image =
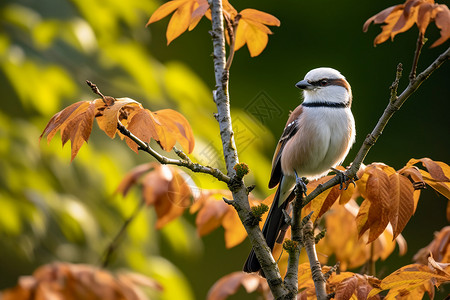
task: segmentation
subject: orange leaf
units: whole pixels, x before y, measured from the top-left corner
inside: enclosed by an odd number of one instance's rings
[[[450,12],[449,8],[445,5],[441,4],[443,5],[438,5],[433,12],[434,14],[435,12],[435,21],[436,25],[440,30],[441,37],[437,40],[431,45],[431,48],[439,45],[443,43],[450,38]]]
[[[125,197],[131,187],[137,184],[140,177],[154,168],[154,165],[151,163],[147,164],[145,164],[137,166],[128,173],[126,175],[121,181],[119,185],[116,190],[116,192],[122,194],[123,197]]]
[[[61,132],[62,144],[64,145],[69,139],[71,142],[71,160],[72,162],[84,142],[88,141],[91,132],[96,110],[95,103],[90,101],[81,101],[71,105],[53,116],[47,125],[40,137],[40,139],[45,135],[47,135],[47,141],[50,142],[50,141],[59,129]]]
[[[369,243],[375,240],[385,229],[389,222],[389,194],[390,184],[388,175],[378,167],[374,167],[368,171],[370,175],[367,182],[367,198],[371,203],[368,215],[368,223],[370,228],[369,235]]]
[[[381,25],[382,31],[374,40],[374,46],[386,41],[390,36],[392,40],[396,34],[407,31],[409,29],[416,23],[419,30],[423,35],[431,21],[435,21],[436,25],[440,30],[441,37],[430,46],[434,47],[441,44],[450,38],[450,11],[446,5],[440,4],[435,4],[433,0],[407,0],[404,4],[393,6],[386,9],[368,19],[364,24],[363,31],[366,32],[369,26],[373,21],[375,24],[386,23],[386,25],[382,26]]]
[[[413,186],[411,182],[405,177],[397,173],[389,176],[390,186],[390,197],[389,220],[393,228],[393,238],[397,237],[399,233],[401,233],[414,212]]]
[[[168,15],[173,12],[174,13],[169,22],[168,27],[166,32],[167,44],[170,44],[173,40],[179,36],[189,28],[191,30],[196,26],[203,15],[198,14],[201,12],[206,13],[205,5],[203,2],[200,10],[196,10],[199,8],[199,1],[195,0],[174,0],[166,3],[161,6],[153,13],[146,26],[150,25],[150,24],[160,20]],[[196,13],[192,18],[194,12]]]
[[[241,17],[238,24],[236,33],[235,44],[235,50],[237,50],[246,44],[252,57],[258,56],[265,48],[268,42],[268,34],[273,34],[266,25],[276,26],[280,26],[280,21],[272,15],[253,9],[245,9],[239,13]]]
[[[244,241],[247,236],[247,232],[241,222],[236,210],[233,209],[228,211],[225,215],[222,221],[222,225],[225,231],[225,244],[227,249],[234,247]]]
[[[194,136],[191,128],[189,123],[184,116],[177,112],[173,110],[169,109],[164,109],[152,113],[154,118],[156,122],[162,131],[158,131],[159,139],[162,147],[167,151],[173,148],[174,144],[173,139],[175,139],[179,142],[183,149],[189,153],[192,153],[195,143]]]
[[[381,291],[391,289],[386,298],[393,299],[400,295],[404,295],[405,291],[409,293],[416,289],[421,289],[422,295],[425,290],[422,285],[430,283],[435,286],[438,286],[442,283],[450,281],[450,277],[446,274],[439,274],[425,265],[413,264],[402,267],[382,280],[379,288],[374,289],[370,292],[368,297],[374,296]]]
[[[337,286],[335,298],[338,299],[343,300],[347,300],[351,298],[355,291],[358,285],[358,278],[355,276],[345,279]]]
[[[103,105],[101,115],[97,116],[97,122],[99,126],[109,137],[114,138],[117,131],[117,125],[120,118],[120,113],[122,109],[126,106],[130,106],[134,109],[143,109],[142,105],[136,101],[130,98],[119,98],[111,105]],[[97,99],[96,102],[104,103],[101,99]]]
[[[152,138],[159,142],[160,138],[157,131],[157,124],[152,113],[146,109],[142,109],[132,114],[126,128],[138,138],[144,142],[150,143],[150,141]],[[127,145],[134,151],[138,154],[138,145],[133,141],[127,137],[126,141]]]
[[[415,254],[413,258],[416,263],[424,264],[428,264],[428,258],[430,254],[434,257],[436,261],[446,263],[450,263],[450,226],[446,226],[436,233],[433,240],[430,244],[425,247],[421,249]]]
[[[433,179],[437,181],[448,182],[450,182],[450,179],[445,175],[444,170],[449,173],[450,173],[450,167],[447,165],[441,162],[436,162],[428,158],[422,158],[420,159],[410,159],[408,163],[407,162],[407,166],[410,166],[415,164],[419,162],[421,162],[423,165],[428,171]]]
[[[208,293],[207,298],[209,300],[223,300],[236,293],[241,285],[246,289],[247,293],[251,293],[257,290],[262,291],[268,292],[268,286],[266,280],[256,274],[250,274],[242,272],[234,272],[223,277],[216,282],[211,288]]]

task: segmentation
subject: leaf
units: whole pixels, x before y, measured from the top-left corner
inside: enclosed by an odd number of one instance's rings
[[[181,114],[171,109],[165,109],[153,112],[156,123],[161,126],[162,132],[158,131],[159,140],[164,149],[169,149],[169,150],[173,148],[172,142],[169,142],[168,136],[174,137],[180,144],[184,150],[186,150],[189,154],[193,151],[195,144],[194,136],[191,128],[189,123],[185,117]],[[162,137],[163,135],[165,138],[164,140]]]
[[[160,20],[165,17],[174,12],[169,22],[166,33],[167,45],[168,45],[176,38],[188,29],[190,30],[194,29],[200,20],[209,8],[209,6],[206,0],[173,0],[161,5],[152,15],[146,25],[149,26],[150,24]]]
[[[446,263],[450,262],[450,226],[446,226],[436,233],[432,242],[425,247],[421,249],[414,255],[413,260],[417,263],[424,264],[428,264],[428,258],[430,254],[434,257],[437,262],[442,262]]]
[[[225,229],[224,235],[226,247],[231,248],[241,243],[247,236],[246,232],[234,207],[224,202],[223,197],[230,199],[232,196],[230,190],[202,190],[194,205],[190,209],[191,214],[197,212],[196,221],[197,233],[201,236],[206,235],[221,226]],[[260,204],[260,201],[256,200],[250,193],[249,198],[250,205],[253,206]],[[273,202],[273,196],[269,197]],[[267,204],[266,199],[263,203]]]
[[[35,270],[31,276],[25,276],[20,278],[17,286],[7,290],[2,293],[2,299],[6,300],[45,299],[101,299],[120,300],[127,299],[144,300],[149,299],[141,288],[145,286],[159,292],[162,288],[160,284],[154,280],[141,274],[126,272],[118,273],[115,275],[109,272],[90,265],[62,263],[58,262],[42,266]]]
[[[216,282],[211,288],[208,293],[207,298],[209,300],[221,300],[226,299],[230,296],[235,294],[238,290],[241,285],[245,288],[247,293],[251,293],[257,291],[268,293],[270,294],[266,280],[256,274],[250,274],[242,272],[234,272],[223,277]]]
[[[253,9],[244,9],[239,13],[240,17],[236,32],[235,43],[235,50],[239,49],[246,44],[252,57],[258,56],[265,48],[268,42],[268,34],[273,34],[266,25],[275,26],[280,26],[280,21],[272,15]]]
[[[450,281],[450,277],[446,274],[442,275],[438,274],[432,269],[425,265],[416,264],[412,264],[403,267],[397,270],[382,280],[379,288],[374,289],[370,292],[368,297],[371,297],[384,290],[390,290],[387,296],[388,299],[395,299],[397,296],[411,294],[413,290],[420,289],[424,291],[423,285],[430,284],[437,287],[441,284]]]
[[[155,119],[153,115],[150,111],[146,109],[142,109],[130,115],[130,119],[128,124],[127,124],[126,128],[138,138],[144,142],[149,143],[152,138],[157,141],[161,140],[157,129],[158,126]],[[135,142],[128,138],[126,140],[127,145],[134,151],[138,154],[138,146]],[[175,144],[175,142],[172,143]]]
[[[140,186],[143,198],[147,206],[154,206],[157,217],[156,228],[160,229],[168,223],[182,215],[186,209],[192,204],[192,193],[190,185],[187,182],[188,175],[177,168],[172,166],[163,165],[153,162],[136,167],[128,173],[120,183],[117,191],[124,196],[128,193],[129,189],[133,186]]]
[[[121,110],[126,106],[130,106],[131,109],[143,109],[142,105],[136,101],[130,98],[119,98],[114,101],[112,105],[103,105],[98,108],[102,111],[98,117],[97,115],[97,122],[99,126],[110,138],[114,138],[117,131],[117,126],[118,122],[121,118]],[[95,101],[101,104],[104,102],[100,99],[96,99]]]
[[[433,0],[407,0],[404,4],[392,6],[369,18],[363,25],[363,30],[365,33],[372,22],[376,24],[386,23],[386,25],[381,26],[382,32],[374,39],[374,45],[375,45],[385,42],[389,37],[393,40],[394,36],[399,33],[408,31],[415,23],[422,34],[424,34],[430,22],[435,21],[436,25],[440,30],[441,37],[430,46],[433,47],[438,46],[450,38],[450,11],[446,5],[440,4],[435,4]]]
[[[384,230],[389,222],[389,205],[390,183],[388,175],[379,167],[375,167],[368,171],[370,175],[367,182],[367,198],[370,202],[370,207],[368,215],[369,233],[369,243],[375,240]]]
[[[355,291],[357,287],[358,283],[358,278],[355,276],[344,279],[338,286],[337,286],[335,298],[341,300],[348,300],[351,298]]]
[[[40,139],[45,135],[47,135],[47,140],[49,143],[57,131],[61,131],[62,144],[64,145],[69,139],[71,142],[71,162],[74,159],[84,142],[88,141],[91,132],[96,110],[94,102],[88,101],[81,101],[71,105],[53,116],[48,123],[40,137]]]
[[[434,16],[436,25],[440,30],[440,34],[442,36],[431,45],[431,48],[435,47],[443,43],[450,38],[450,11],[449,9],[446,5],[442,4],[441,5],[437,5],[433,11]]]
[[[393,238],[397,237],[401,233],[414,212],[413,186],[411,182],[405,177],[397,173],[396,173],[389,176],[390,186],[390,197],[389,220],[393,228]]]
[[[447,165],[441,162],[436,162],[428,158],[423,158],[419,159],[410,159],[408,163],[407,162],[407,166],[411,166],[419,162],[421,162],[426,169],[427,169],[433,179],[437,181],[446,182],[450,182],[450,179],[445,175],[444,170],[449,174],[450,174],[450,167]]]

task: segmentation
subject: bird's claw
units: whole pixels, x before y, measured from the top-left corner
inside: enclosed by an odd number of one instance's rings
[[[299,177],[296,171],[294,170],[296,181],[296,182],[294,190],[297,195],[299,193],[304,194],[305,198],[307,196],[306,191],[307,193],[307,186],[305,182],[306,178],[302,177],[304,178]]]
[[[344,186],[344,182],[345,183],[345,187],[344,190],[347,190],[351,182],[356,188],[356,184],[355,181],[359,179],[356,174],[353,178],[351,178],[345,174],[346,173],[342,171],[334,168],[331,168],[332,171],[335,172],[337,177],[338,177],[340,186],[340,190],[342,190]]]

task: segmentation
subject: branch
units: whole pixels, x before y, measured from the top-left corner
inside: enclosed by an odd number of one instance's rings
[[[256,255],[259,261],[273,295],[277,299],[283,298],[290,293],[284,286],[276,261],[275,261],[258,225],[253,222],[254,217],[250,210],[250,206],[248,200],[247,188],[241,178],[236,178],[236,171],[232,168],[239,163],[238,155],[236,149],[232,127],[230,112],[230,101],[228,91],[229,77],[229,73],[226,68],[225,49],[224,23],[222,7],[222,0],[208,0],[211,11],[212,30],[210,32],[213,43],[213,51],[214,69],[216,84],[213,94],[213,98],[217,108],[217,113],[216,118],[219,123],[220,133],[227,173],[231,180],[228,185],[233,196],[234,206],[246,230]]]
[[[204,166],[200,164],[192,162],[186,154],[182,151],[174,147],[174,152],[181,158],[180,160],[174,159],[169,158],[162,155],[149,146],[149,144],[144,142],[138,138],[126,128],[123,124],[118,121],[118,129],[121,133],[129,138],[135,142],[139,147],[139,149],[148,153],[153,156],[156,160],[162,164],[167,164],[181,166],[189,169],[194,172],[208,174],[214,177],[219,180],[228,184],[230,183],[230,177],[224,174],[218,169],[208,166]]]
[[[327,300],[326,286],[326,282],[322,272],[321,266],[319,261],[317,255],[315,247],[315,240],[313,227],[313,223],[309,220],[303,228],[303,241],[306,252],[310,263],[310,267],[316,291],[316,295],[318,300]]]
[[[354,178],[368,152],[378,139],[390,119],[394,114],[417,89],[429,76],[445,62],[450,59],[450,47],[440,55],[436,60],[414,79],[410,79],[409,84],[401,94],[397,97],[395,89],[395,94],[391,94],[391,100],[388,104],[383,114],[374,128],[371,133],[367,135],[362,145],[352,163],[351,166],[345,173],[349,178]],[[340,183],[337,176],[320,185],[305,198],[304,205],[308,204],[314,198],[324,191]],[[397,69],[396,80],[393,84],[396,89],[398,85],[396,83],[401,75],[401,70]]]
[[[129,225],[135,218],[138,214],[145,203],[143,199],[142,199],[137,206],[131,216],[127,219],[125,221],[119,231],[111,242],[105,250],[103,255],[102,268],[106,268],[109,264],[111,259],[111,257],[114,252],[118,247],[122,237],[124,235],[125,231]]]
[[[302,184],[297,183],[294,190],[295,194],[295,198],[293,204],[293,209],[291,223],[291,229],[292,243],[296,243],[290,247],[283,246],[289,254],[287,270],[284,280],[286,287],[291,293],[295,292],[296,295],[298,291],[298,268],[299,262],[300,250],[303,245],[303,239],[302,228],[304,224],[301,221],[301,211],[303,207],[302,205],[304,192]],[[310,219],[312,212],[306,218]]]

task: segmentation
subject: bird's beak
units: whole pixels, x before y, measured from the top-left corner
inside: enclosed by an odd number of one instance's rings
[[[302,80],[298,82],[295,86],[300,89],[307,90],[311,90],[315,88],[315,86],[311,84],[306,80]]]

